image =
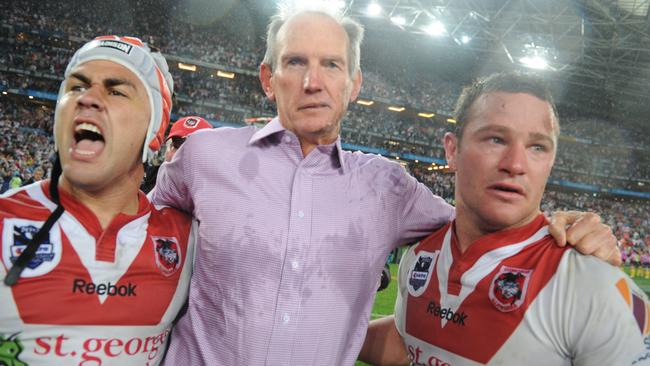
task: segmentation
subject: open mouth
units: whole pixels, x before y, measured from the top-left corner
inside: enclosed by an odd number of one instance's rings
[[[75,140],[74,152],[82,156],[91,157],[99,154],[103,150],[105,142],[104,138],[99,128],[93,124],[84,122],[75,126],[74,138]]]

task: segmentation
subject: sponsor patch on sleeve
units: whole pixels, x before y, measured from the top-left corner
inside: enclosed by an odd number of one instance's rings
[[[413,265],[409,268],[408,277],[408,286],[407,284],[408,291],[411,296],[418,297],[422,295],[428,286],[435,263],[439,253],[439,250],[433,253],[424,251],[419,251]]]

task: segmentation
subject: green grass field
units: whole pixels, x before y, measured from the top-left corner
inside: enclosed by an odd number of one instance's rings
[[[398,266],[394,264],[390,264],[391,269],[392,279],[389,285],[385,290],[378,293],[372,310],[371,319],[379,318],[393,313],[395,301],[397,293],[397,270]],[[638,286],[650,296],[650,279],[646,279],[638,276],[634,278],[634,279]],[[357,362],[355,366],[366,366],[368,365],[362,362]],[[625,272],[629,275],[630,273],[629,268],[625,268]]]
[[[637,276],[633,278],[634,280],[641,289],[647,293],[650,298],[650,279],[646,279],[641,277],[637,275]],[[629,268],[625,267],[625,272],[629,275],[630,273]],[[643,272],[643,275],[645,275],[645,272]]]
[[[388,315],[393,314],[396,296],[397,294],[397,276],[398,264],[390,264],[391,276],[392,278],[387,288],[377,294],[371,315],[371,319],[376,319]]]

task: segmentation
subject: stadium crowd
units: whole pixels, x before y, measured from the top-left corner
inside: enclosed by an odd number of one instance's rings
[[[49,158],[53,150],[53,142],[51,138],[51,132],[53,116],[53,111],[47,107],[38,107],[8,100],[8,98],[0,98],[0,192],[31,183],[35,180],[44,178],[45,173],[51,169]]]

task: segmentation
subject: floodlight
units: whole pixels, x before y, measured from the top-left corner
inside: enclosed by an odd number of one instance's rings
[[[436,21],[423,30],[427,33],[434,36],[438,36],[442,35],[446,32],[446,28],[445,27],[440,21]]]
[[[525,66],[529,68],[542,70],[547,68],[549,66],[548,65],[547,61],[543,58],[539,56],[525,56],[521,58],[520,57],[520,62]]]
[[[404,18],[400,16],[394,16],[390,18],[391,21],[396,24],[401,26],[405,24],[406,22],[405,18]]]
[[[382,12],[382,8],[379,4],[375,3],[370,3],[372,4],[369,4],[367,9],[366,11],[369,16],[377,16],[381,14]]]

